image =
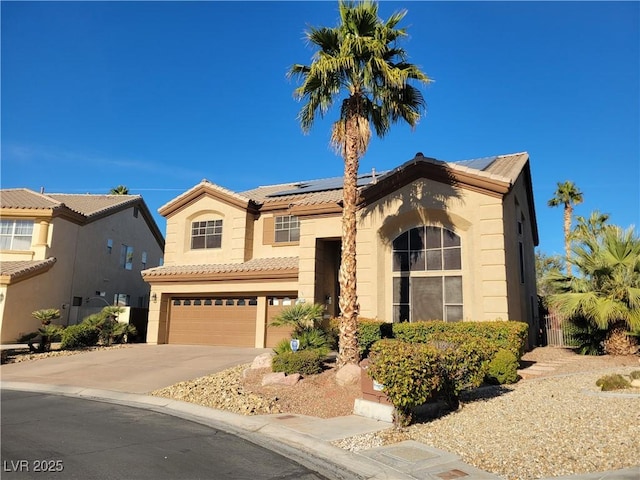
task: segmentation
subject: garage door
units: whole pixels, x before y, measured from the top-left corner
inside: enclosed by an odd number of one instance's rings
[[[257,300],[253,298],[174,298],[171,302],[168,343],[175,344],[194,344],[228,346],[255,347],[255,331],[257,308]]]

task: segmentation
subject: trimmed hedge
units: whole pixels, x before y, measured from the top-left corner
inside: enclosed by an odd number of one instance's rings
[[[482,383],[488,367],[489,353],[479,348],[478,344],[466,343],[458,344],[450,342],[414,343],[397,340],[384,339],[371,346],[370,362],[368,371],[370,376],[383,385],[385,393],[396,409],[398,415],[395,420],[403,426],[411,422],[412,409],[436,398],[442,398],[450,408],[455,409],[459,406],[458,397],[462,390],[478,387]]]
[[[493,383],[501,384],[508,384],[515,383],[518,378],[517,370],[518,366],[518,360],[513,353],[504,349],[500,349],[495,355],[489,364],[487,375],[487,379]]]
[[[368,356],[371,346],[376,342],[384,338],[391,338],[393,334],[392,329],[392,324],[382,321],[364,318],[358,318],[358,330],[357,335],[361,358]]]
[[[73,325],[71,325],[65,328],[62,332],[61,345],[60,349],[79,349],[97,345],[100,333],[97,327],[84,323]]]
[[[402,323],[392,323],[393,337],[408,342],[426,343],[435,339],[446,340],[450,338],[456,343],[461,339],[481,339],[489,343],[494,354],[503,349],[511,351],[519,361],[524,353],[527,340],[528,325],[522,322],[508,321],[456,322],[428,321],[426,322]]]
[[[272,362],[272,372],[283,372],[286,374],[300,373],[302,375],[310,375],[317,374],[322,372],[323,360],[325,356],[322,351],[312,350],[303,350],[296,352],[289,351],[281,353],[273,357]]]

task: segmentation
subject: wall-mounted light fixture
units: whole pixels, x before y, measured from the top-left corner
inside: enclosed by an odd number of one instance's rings
[[[151,299],[153,303],[156,303],[157,301],[157,295],[154,291],[151,296]]]

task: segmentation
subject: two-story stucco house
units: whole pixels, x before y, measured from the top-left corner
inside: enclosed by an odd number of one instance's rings
[[[147,308],[149,301],[149,286],[141,278],[140,271],[161,264],[164,246],[163,236],[142,198],[136,195],[105,195],[45,194],[22,188],[0,190],[0,322],[2,343],[13,343],[22,334],[36,330],[41,325],[30,315],[33,311],[45,308],[60,308],[61,318],[55,322],[64,325],[78,323],[87,315],[99,310],[106,305],[117,305]]]
[[[418,155],[392,171],[360,175],[357,244],[357,292],[361,316],[393,322],[427,320],[461,321],[518,320],[531,324],[530,344],[536,340],[538,321],[533,249],[538,240],[528,153],[521,153],[450,163]],[[158,209],[167,220],[165,265],[142,272],[152,289],[147,342],[272,347],[283,335],[269,326],[271,319],[285,306],[297,301],[324,303],[328,317],[337,315],[338,271],[340,262],[342,177],[322,180],[265,186],[237,194],[205,180]]]

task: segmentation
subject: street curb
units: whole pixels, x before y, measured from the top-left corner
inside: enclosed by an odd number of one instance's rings
[[[413,477],[379,462],[334,446],[324,441],[273,423],[269,420],[259,416],[245,416],[177,400],[160,397],[64,385],[52,385],[24,382],[0,381],[0,389],[52,394],[103,402],[144,409],[185,419],[230,433],[290,459],[330,479],[343,480],[409,480]]]

